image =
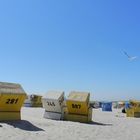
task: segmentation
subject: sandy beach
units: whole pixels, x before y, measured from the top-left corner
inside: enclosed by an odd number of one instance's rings
[[[103,112],[99,109],[94,109],[93,112],[93,121],[91,124],[87,124],[75,122],[63,121],[58,121],[46,119],[43,118],[44,109],[42,108],[31,108],[23,107],[21,111],[22,113],[22,120],[20,121],[6,122],[1,122],[0,125],[0,140],[4,140],[8,139],[13,140],[125,140],[139,140],[140,132],[139,134],[140,126],[140,119],[138,118],[128,118],[124,115],[126,114],[121,113],[121,110],[116,109],[111,112]]]

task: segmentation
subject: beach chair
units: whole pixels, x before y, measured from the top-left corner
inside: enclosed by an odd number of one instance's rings
[[[20,111],[26,97],[26,93],[25,92],[21,86],[20,84],[8,83],[4,82],[0,82],[0,121],[18,120],[22,119],[21,118],[21,114]]]
[[[64,120],[72,121],[83,122],[88,123],[86,122],[91,122],[92,118],[92,108],[90,106],[90,101],[89,103],[90,97],[90,93],[86,92],[80,92],[74,91],[70,93],[67,100],[66,101],[66,106],[64,110]]]
[[[126,111],[127,117],[135,117],[140,118],[140,101],[132,100],[130,100],[130,105],[128,109]]]
[[[64,92],[54,91],[48,91],[50,92],[46,92],[48,93],[42,97],[43,108],[45,108],[44,118],[56,120],[60,120],[63,119],[63,113],[64,97]]]

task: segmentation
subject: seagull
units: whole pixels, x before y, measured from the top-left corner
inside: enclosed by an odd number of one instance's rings
[[[137,57],[138,56],[133,56],[127,55],[129,54],[125,51],[123,51],[126,56],[127,56],[129,61],[132,61],[136,59]]]

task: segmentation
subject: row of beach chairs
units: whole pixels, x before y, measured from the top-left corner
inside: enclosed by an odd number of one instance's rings
[[[74,92],[76,91],[71,92],[66,100],[64,100],[64,92],[49,91],[42,99],[43,106],[45,109],[44,118],[59,120],[77,121],[80,122],[91,122],[92,118],[92,109],[89,104],[90,100],[89,102],[90,97],[90,93],[82,92]]]
[[[90,93],[86,92],[78,92],[74,91],[70,93],[67,99],[65,99],[64,92],[60,92],[52,91],[48,92],[46,95],[42,96],[32,95],[34,96],[27,96],[27,95],[23,89],[20,84],[19,84],[0,82],[0,121],[11,120],[20,120],[21,118],[21,107],[26,104],[26,106],[40,107],[44,106],[43,107],[45,110],[44,114],[44,118],[50,119],[61,120],[73,121],[84,122],[91,122],[92,120],[92,109],[90,106]],[[140,101],[134,101],[134,100],[129,102],[130,106],[126,108],[127,117],[140,117]],[[104,107],[102,104],[102,110],[111,111],[112,111],[110,107],[113,104],[109,103],[104,103]],[[27,98],[30,97],[29,99]],[[24,101],[26,100],[27,102]]]
[[[27,95],[23,89],[20,84],[19,84],[0,82],[0,121],[11,120],[20,120],[21,118],[21,107],[23,106],[25,99],[29,100],[26,103],[27,107],[31,102],[31,106],[36,107],[43,106],[45,110],[44,114],[44,118],[54,119],[59,120],[66,120],[73,121],[86,122],[90,122],[92,118],[92,110],[90,107],[89,103],[90,97],[90,93],[82,92],[71,92],[66,100],[64,98],[64,92],[57,92],[53,91],[49,92],[44,96],[31,96],[30,95],[31,100],[26,99],[30,96],[28,96]]]

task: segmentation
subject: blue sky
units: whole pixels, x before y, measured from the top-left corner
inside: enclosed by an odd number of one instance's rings
[[[92,95],[91,96],[93,100],[109,100],[140,99],[140,49],[140,7],[139,9],[140,1],[138,0],[131,1],[125,0],[119,0],[115,1],[109,0],[52,0],[20,0],[22,1],[14,0],[13,1],[7,0],[2,0],[0,4],[0,62],[1,66],[0,71],[0,81],[21,83],[27,93],[44,93],[50,90],[64,90],[68,94],[71,90],[86,91],[90,91]],[[127,51],[130,55],[139,57],[133,61],[129,61],[122,51],[123,50]]]

